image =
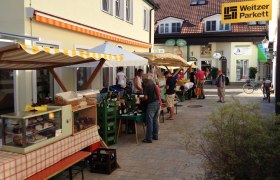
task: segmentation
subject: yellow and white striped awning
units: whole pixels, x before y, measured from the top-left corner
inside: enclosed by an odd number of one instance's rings
[[[86,51],[82,51],[59,49],[51,48],[47,47],[33,46],[24,45],[16,43],[4,42],[0,42],[0,69],[11,70],[20,70],[35,69],[52,68],[66,66],[77,64],[86,63],[96,61],[102,59],[109,60],[122,61],[123,57],[122,55],[114,55],[108,54],[94,53]]]
[[[149,63],[149,64],[157,66],[177,67],[190,67],[194,64],[192,63],[187,61],[181,57],[180,56],[169,53],[157,53],[141,52],[137,52],[136,54],[143,57],[148,59]]]

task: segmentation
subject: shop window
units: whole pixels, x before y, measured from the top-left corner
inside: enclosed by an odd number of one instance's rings
[[[248,60],[237,60],[236,63],[236,79],[237,81],[241,81],[243,79],[247,79],[248,77],[249,69],[248,64]]]
[[[181,23],[172,23],[172,33],[177,33],[181,32]]]
[[[201,70],[206,71],[208,70],[209,72],[212,66],[212,62],[210,61],[201,61]],[[212,77],[209,75],[206,77],[206,80],[211,80]]]
[[[81,68],[77,68],[76,75],[77,79],[76,83],[77,81],[77,91],[83,90],[82,88],[84,84],[88,81],[89,76],[91,75],[92,69],[93,68],[87,67],[79,67]]]
[[[206,21],[206,32],[216,31],[216,21]]]
[[[260,25],[266,25],[267,23],[267,21],[258,21],[257,24]]]
[[[48,70],[38,70],[36,71],[37,83],[37,103],[42,103],[42,104],[51,102],[54,98],[54,80],[52,76],[49,72]]]
[[[143,15],[143,19],[144,25],[143,23],[144,27],[144,30],[149,31],[149,13],[147,9],[145,8],[144,7]]]
[[[13,75],[13,71],[8,71],[1,70],[0,73],[0,114],[11,113],[9,112],[14,112],[14,88],[13,79],[14,81]]]

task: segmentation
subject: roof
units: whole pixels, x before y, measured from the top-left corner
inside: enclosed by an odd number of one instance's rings
[[[36,46],[31,46],[19,44],[18,43],[2,42],[0,40],[0,69],[11,70],[27,70],[48,68],[52,68],[72,65],[74,64],[78,64],[82,63],[91,62],[103,59],[108,60],[114,60],[121,61],[123,57],[122,55],[113,55],[97,53],[93,53],[85,51],[81,51],[60,49]]]
[[[192,0],[153,0],[159,4],[160,8],[156,11],[155,16],[155,21],[161,20],[167,17],[175,17],[180,18],[185,20],[182,26],[181,33],[185,34],[186,33],[192,34],[193,33],[203,33],[203,24],[201,19],[217,14],[221,14],[221,7],[222,3],[229,2],[239,2],[245,0],[207,0],[206,5],[200,5],[192,6],[190,5]],[[231,24],[232,32],[262,32],[267,31],[267,27],[265,26],[253,25],[249,25],[246,23]]]
[[[155,3],[154,0],[143,0],[145,1],[151,5],[156,9],[160,8],[159,7],[158,4]]]

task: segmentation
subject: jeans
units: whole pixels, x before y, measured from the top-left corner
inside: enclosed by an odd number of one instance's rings
[[[158,101],[154,101],[156,102],[148,103],[146,111],[146,123],[147,129],[146,136],[146,140],[150,141],[150,140],[154,139],[158,139],[158,122],[159,110],[160,106]]]

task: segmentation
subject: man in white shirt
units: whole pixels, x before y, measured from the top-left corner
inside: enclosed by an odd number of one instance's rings
[[[119,85],[123,88],[127,87],[126,86],[126,76],[124,72],[123,71],[123,67],[119,67],[118,72],[116,76],[118,77],[116,77],[117,79],[117,84]]]

